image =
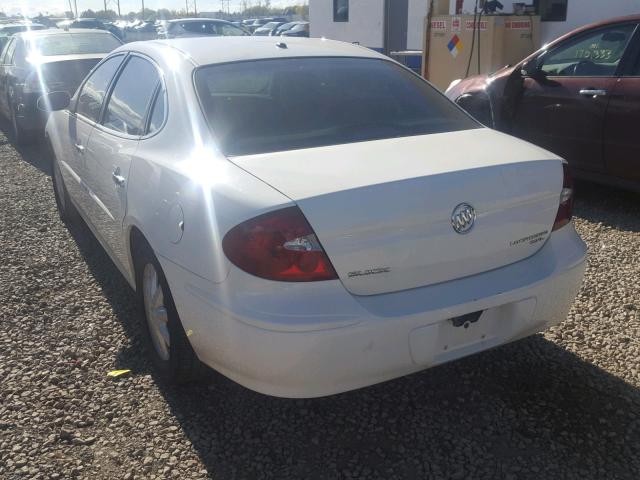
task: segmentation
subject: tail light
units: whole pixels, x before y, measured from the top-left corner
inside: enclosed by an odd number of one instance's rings
[[[289,207],[251,219],[231,229],[225,236],[222,243],[225,254],[232,263],[247,273],[266,279],[291,282],[305,282],[338,279],[337,275],[331,263],[319,242],[313,230],[298,207]]]
[[[569,223],[572,219],[573,203],[573,180],[566,162],[563,162],[563,187],[560,196],[560,203],[557,214],[552,231],[558,230]]]

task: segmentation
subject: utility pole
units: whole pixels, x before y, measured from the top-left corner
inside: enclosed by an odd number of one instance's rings
[[[69,4],[69,9],[70,13],[72,13],[73,16],[73,10],[74,12],[73,6],[71,2],[71,0],[68,0]]]
[[[116,0],[117,6],[118,17],[121,18],[120,4],[120,0]]]
[[[143,21],[145,17],[145,11],[144,0],[142,0],[142,12],[141,14],[142,16]]]
[[[75,18],[78,18],[78,13],[77,0],[74,0],[75,10]]]

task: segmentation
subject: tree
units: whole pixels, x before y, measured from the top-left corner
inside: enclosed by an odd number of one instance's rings
[[[156,14],[158,19],[168,20],[172,19],[176,17],[176,12],[165,8],[161,8],[157,10]]]
[[[95,18],[97,13],[90,9],[83,11],[80,15],[81,18]]]
[[[95,18],[110,21],[116,20],[118,16],[116,12],[112,10],[105,10],[107,11],[101,10],[103,11],[96,11],[95,14]]]

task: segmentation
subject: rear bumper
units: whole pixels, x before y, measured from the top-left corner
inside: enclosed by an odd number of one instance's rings
[[[509,266],[462,279],[396,293],[367,296],[355,296],[348,293],[339,281],[310,284],[290,284],[260,280],[233,269],[229,277],[221,284],[209,283],[164,258],[160,258],[184,326],[198,356],[203,362],[244,386],[265,394],[286,397],[317,397],[354,389],[391,379],[519,339],[558,323],[564,319],[581,285],[585,267],[586,247],[571,225],[552,234],[545,246],[534,256]],[[482,310],[480,319],[466,328],[453,326],[450,318]]]

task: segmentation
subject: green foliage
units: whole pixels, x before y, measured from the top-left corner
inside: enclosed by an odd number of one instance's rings
[[[81,18],[95,18],[107,21],[112,21],[118,18],[118,16],[116,12],[112,10],[108,10],[104,11],[105,10],[94,11],[91,9],[83,11],[80,15]]]

